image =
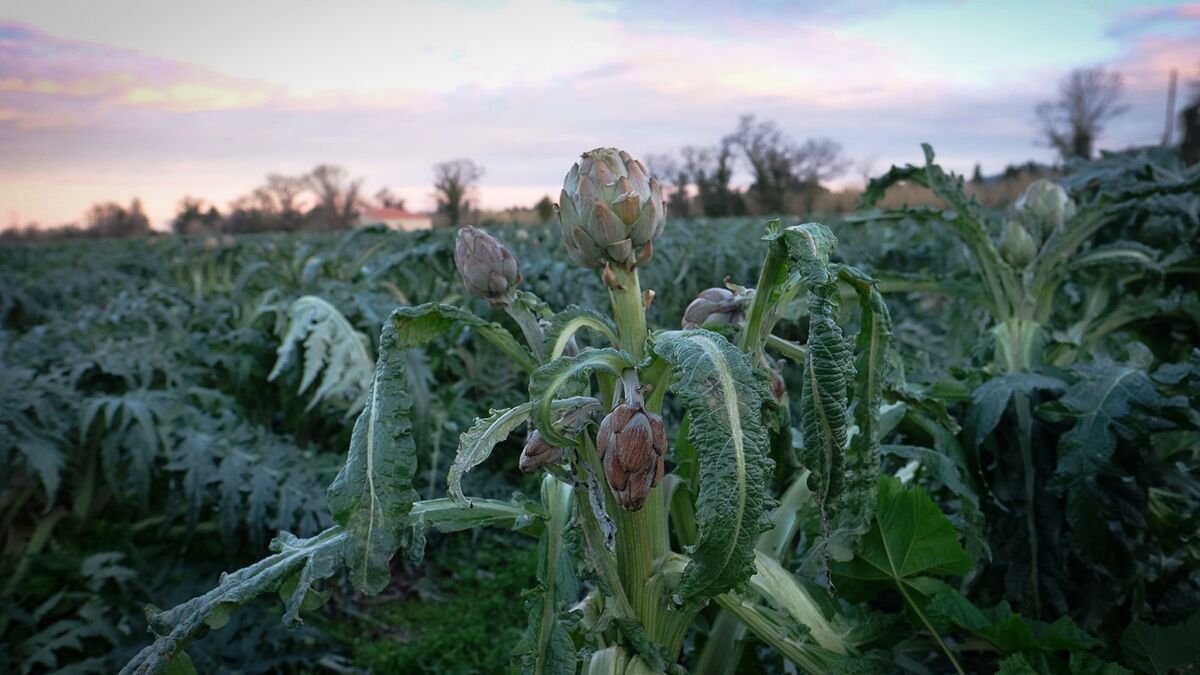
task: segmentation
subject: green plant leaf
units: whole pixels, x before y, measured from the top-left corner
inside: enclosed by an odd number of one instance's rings
[[[811,471],[810,486],[822,517],[823,530],[829,531],[828,509],[832,508],[843,488],[845,453],[848,442],[848,386],[853,373],[852,356],[835,316],[840,300],[840,292],[827,259],[838,241],[828,229],[816,222],[787,228],[784,235],[793,268],[807,287],[809,315],[809,334],[800,403],[800,424],[803,435],[802,464]]]
[[[383,328],[375,376],[366,404],[354,427],[346,461],[330,486],[327,495],[334,521],[346,528],[347,538],[346,559],[352,583],[360,590],[369,593],[378,593],[390,580],[389,560],[399,547],[403,520],[418,496],[411,486],[416,469],[415,447],[410,419],[411,399],[408,392],[403,332],[398,310]]]
[[[427,303],[419,306],[399,308],[393,312],[391,320],[395,325],[399,334],[396,344],[401,349],[407,349],[423,345],[454,328],[470,328],[491,342],[524,370],[532,372],[538,364],[527,348],[519,343],[516,338],[499,324],[487,321],[458,306],[438,303]]]
[[[856,375],[853,383],[854,403],[853,419],[858,431],[852,436],[843,464],[844,479],[826,545],[829,557],[836,560],[850,560],[857,549],[861,537],[869,530],[880,472],[880,408],[891,340],[891,318],[886,305],[873,280],[855,268],[840,267],[839,276],[850,283],[858,294],[860,309],[860,325],[856,343],[858,352],[855,365]]]
[[[1141,672],[1156,675],[1165,675],[1170,672],[1200,665],[1200,611],[1185,621],[1173,626],[1157,626],[1136,620],[1127,627],[1121,635],[1120,644],[1124,661]]]
[[[552,445],[564,448],[574,446],[574,441],[555,429],[552,411],[554,399],[563,387],[582,384],[587,376],[598,370],[618,378],[624,369],[635,367],[636,363],[628,353],[611,348],[585,349],[575,356],[557,358],[534,371],[529,379],[529,391],[532,404],[532,420],[545,441]]]
[[[373,361],[368,337],[355,329],[338,309],[323,299],[309,294],[298,299],[287,310],[287,326],[277,350],[276,362],[268,377],[269,382],[277,379],[292,362],[300,346],[304,345],[303,368],[298,393],[303,393],[320,380],[305,410],[310,410],[321,401],[332,400],[347,406],[348,416],[362,409],[370,388]]]
[[[926,607],[929,615],[968,631],[991,644],[1003,653],[1010,653],[1030,651],[1055,651],[1088,650],[1101,646],[1101,642],[1090,636],[1065,616],[1052,623],[1027,619],[1013,612],[1006,600],[991,608],[982,610],[974,606],[967,598],[957,591],[950,589],[935,596]]]
[[[555,314],[545,332],[544,351],[550,361],[562,356],[571,338],[581,329],[586,327],[603,334],[613,346],[619,343],[616,327],[611,318],[590,308],[576,305],[571,305]]]
[[[578,654],[561,616],[578,599],[579,585],[571,555],[564,538],[571,517],[574,488],[548,474],[543,477],[541,489],[542,503],[549,516],[540,540],[537,589],[528,596],[529,622],[522,646],[517,648],[526,672],[531,675],[571,675],[577,672]]]
[[[693,606],[744,583],[754,572],[754,547],[762,529],[767,502],[767,479],[774,466],[768,454],[766,429],[762,419],[763,396],[769,396],[764,379],[757,375],[746,354],[717,333],[701,330],[658,333],[653,339],[653,353],[671,365],[674,375],[671,391],[678,396],[689,419],[688,438],[699,459],[700,477],[696,508],[699,533],[692,558],[683,574],[677,591],[681,602]]]
[[[461,486],[462,477],[489,457],[495,445],[508,437],[512,431],[528,420],[532,405],[528,402],[515,407],[502,410],[493,410],[487,418],[477,418],[472,426],[460,435],[459,444],[456,456],[447,476],[448,493],[454,501],[468,507],[470,502],[463,493]]]
[[[976,388],[972,395],[967,417],[968,428],[973,430],[972,438],[975,445],[981,444],[996,427],[1015,392],[1030,394],[1036,390],[1062,391],[1067,386],[1063,381],[1053,377],[1032,373],[1010,373],[993,378]]]
[[[886,476],[880,480],[872,530],[864,537],[862,548],[852,561],[835,564],[834,571],[840,576],[848,579],[867,581],[887,581],[900,585],[922,575],[964,575],[971,570],[971,559],[959,543],[953,526],[929,496],[918,487],[905,489],[897,478]]]

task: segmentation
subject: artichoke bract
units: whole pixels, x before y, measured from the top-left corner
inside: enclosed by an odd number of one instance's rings
[[[632,512],[640,509],[651,489],[659,483],[664,473],[664,456],[667,445],[665,430],[661,417],[646,410],[639,401],[616,406],[601,422],[597,436],[597,448],[607,481],[623,508]]]
[[[715,324],[739,326],[745,319],[744,298],[725,288],[710,288],[701,292],[686,308],[683,316],[682,325],[683,329],[692,329],[708,324]]]
[[[564,179],[564,186],[556,209],[568,254],[577,263],[594,268],[617,265],[630,269],[649,260],[653,250],[652,243],[662,232],[665,222],[665,208],[660,185],[655,178],[648,176],[645,166],[626,152],[612,148],[599,148],[583,154]]]
[[[515,258],[501,242],[481,229],[468,225],[458,230],[454,252],[455,264],[465,286],[470,294],[487,300],[493,304],[510,304],[521,278]]]
[[[1037,179],[1028,186],[1014,204],[1014,210],[1023,225],[1033,239],[1035,246],[1040,246],[1042,242],[1074,215],[1077,206],[1061,186],[1047,179]]]

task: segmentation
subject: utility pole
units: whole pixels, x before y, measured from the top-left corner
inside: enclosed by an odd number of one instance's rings
[[[1173,139],[1175,115],[1175,104],[1177,80],[1177,73],[1176,69],[1171,69],[1169,75],[1165,129],[1162,141],[1162,145],[1170,145]]]

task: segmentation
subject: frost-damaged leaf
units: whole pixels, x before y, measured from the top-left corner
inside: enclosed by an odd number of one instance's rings
[[[334,521],[346,528],[347,536],[345,556],[354,587],[368,593],[378,593],[390,580],[389,560],[399,547],[404,517],[418,497],[411,484],[416,470],[415,446],[410,419],[411,398],[407,390],[406,364],[400,322],[394,314],[382,331],[376,374],[366,404],[354,427],[346,462],[330,486],[327,495]]]
[[[321,378],[306,409],[310,409],[323,400],[335,400],[348,404],[348,414],[359,411],[363,406],[370,386],[373,364],[368,337],[355,329],[336,307],[316,296],[303,296],[294,302],[287,311],[288,325],[277,351],[277,360],[267,380],[274,382],[294,358],[300,344],[304,344],[303,367],[299,393],[305,392]]]
[[[314,581],[333,576],[342,560],[348,537],[347,532],[340,527],[335,526],[311,538],[301,539],[284,531],[272,542],[271,547],[275,554],[238,571],[222,575],[220,585],[205,594],[165,611],[148,608],[147,616],[155,641],[136,655],[121,671],[121,675],[146,675],[163,670],[175,654],[213,622],[227,618],[230,607],[241,605],[258,595],[275,591],[299,569],[300,577],[295,590],[286,603],[284,623],[294,626],[300,623],[298,613]]]
[[[823,225],[812,223],[787,228],[785,238],[794,269],[806,285],[810,317],[807,360],[805,364],[800,406],[800,421],[804,439],[801,461],[811,472],[810,485],[821,513],[824,529],[829,527],[827,508],[831,508],[843,489],[844,454],[848,439],[848,383],[853,371],[852,356],[835,317],[839,302],[839,289],[828,263],[830,253],[837,244],[836,237]]]
[[[610,318],[590,308],[574,305],[570,305],[555,315],[551,320],[545,335],[544,349],[548,359],[555,359],[562,355],[570,339],[582,328],[589,328],[599,332],[609,339],[611,344],[618,344],[616,327]]]
[[[528,402],[515,407],[497,411],[493,410],[488,418],[477,418],[471,428],[460,435],[458,451],[447,476],[448,492],[455,502],[469,507],[472,501],[463,494],[461,486],[462,477],[488,458],[496,445],[506,439],[516,428],[529,419],[533,404]],[[586,409],[599,410],[599,403],[595,398],[581,396],[553,401],[551,406],[555,428],[559,427],[564,416],[574,412],[587,413]]]
[[[971,402],[967,417],[968,428],[973,430],[972,442],[979,446],[996,427],[1013,394],[1017,392],[1029,394],[1036,390],[1062,391],[1067,386],[1063,381],[1053,377],[1031,373],[1010,373],[993,378],[980,386],[972,393]]]
[[[399,308],[393,312],[390,322],[395,324],[398,332],[397,344],[399,348],[406,349],[421,346],[456,327],[471,328],[487,339],[524,369],[532,372],[538,365],[530,352],[499,324],[487,321],[467,310],[453,305],[437,303],[428,303],[419,306]]]
[[[518,652],[523,664],[523,672],[533,675],[566,675],[576,673],[578,657],[574,643],[560,617],[579,596],[579,584],[571,554],[563,538],[570,520],[573,498],[573,487],[546,474],[542,480],[541,495],[543,505],[550,517],[541,536],[539,550],[538,588],[527,597],[528,625]]]
[[[826,543],[829,556],[836,560],[850,560],[857,548],[859,539],[869,530],[880,472],[880,408],[888,355],[892,339],[890,314],[874,280],[855,268],[843,267],[839,270],[841,277],[850,283],[858,295],[860,308],[860,326],[857,342],[856,378],[854,382],[854,422],[859,430],[851,439],[843,467],[845,477],[833,519],[832,529]]]
[[[618,378],[624,369],[635,367],[636,363],[628,353],[611,348],[587,349],[572,357],[560,357],[540,367],[532,373],[529,382],[530,398],[533,406],[532,417],[535,426],[545,441],[557,447],[572,447],[575,441],[563,435],[554,425],[552,410],[554,398],[565,385],[582,383],[592,372],[601,371]]]
[[[691,558],[682,576],[677,592],[682,601],[692,606],[743,584],[754,572],[754,547],[762,530],[768,492],[766,481],[774,466],[768,455],[768,437],[762,418],[763,397],[769,396],[763,380],[757,377],[747,355],[716,332],[700,329],[660,333],[654,338],[653,353],[671,365],[674,376],[671,391],[678,396],[689,419],[688,440],[696,450],[700,467],[700,485],[696,508],[699,536]]]
[[[447,490],[452,500],[463,505],[470,505],[470,500],[462,493],[461,482],[463,476],[488,458],[496,444],[507,438],[509,434],[528,419],[533,404],[527,402],[515,407],[497,411],[493,410],[488,418],[477,418],[472,426],[460,435],[459,446],[455,459],[447,475]]]

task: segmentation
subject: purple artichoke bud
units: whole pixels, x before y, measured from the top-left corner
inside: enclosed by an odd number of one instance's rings
[[[551,445],[543,439],[538,431],[534,430],[530,435],[521,453],[519,461],[519,467],[522,472],[529,473],[555,462],[562,456],[563,448]]]
[[[612,263],[630,269],[648,261],[652,253],[652,243],[662,232],[665,222],[665,208],[660,185],[656,179],[648,176],[645,166],[626,152],[611,148],[600,148],[583,154],[579,163],[575,164],[565,178],[557,210],[560,225],[568,253],[573,260],[587,267],[600,268]]]
[[[622,404],[613,409],[601,422],[597,437],[597,447],[608,483],[624,509],[634,511],[641,509],[651,488],[658,484],[664,474],[664,456],[667,445],[665,430],[661,417],[646,410],[640,402]]]
[[[464,284],[471,295],[486,299],[493,304],[507,304],[511,302],[515,289],[521,279],[515,258],[501,242],[481,229],[468,225],[458,230],[455,247],[455,263]]]
[[[709,288],[700,293],[688,306],[685,311],[682,324],[684,329],[692,329],[708,324],[716,324],[740,326],[745,317],[744,306],[744,298],[724,288]]]

